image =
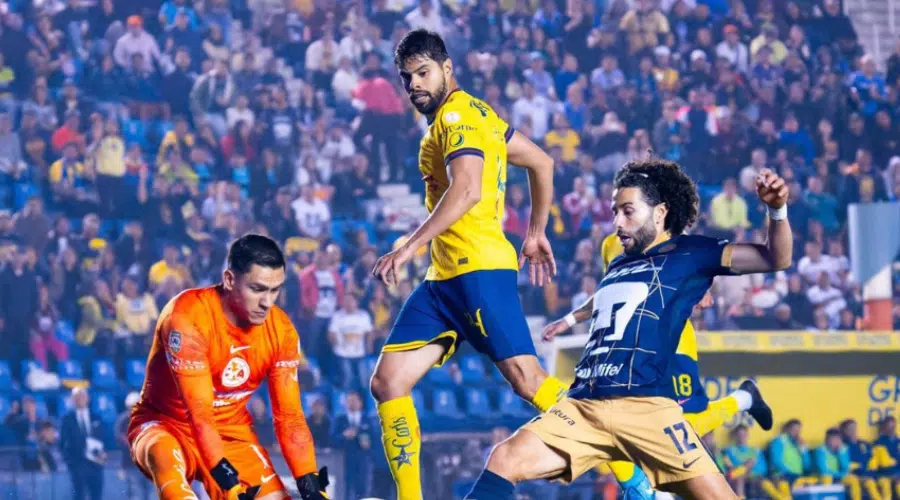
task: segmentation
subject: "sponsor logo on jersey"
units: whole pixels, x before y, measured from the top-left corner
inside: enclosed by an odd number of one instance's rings
[[[602,363],[591,367],[578,368],[576,371],[576,376],[583,379],[599,377],[612,377],[619,374],[623,366],[623,364]]]
[[[237,387],[245,383],[250,378],[250,368],[247,362],[243,358],[235,357],[229,360],[222,372],[221,382],[223,386],[231,388]]]
[[[206,369],[206,363],[202,361],[181,359],[173,356],[170,353],[166,352],[166,357],[169,367],[174,370],[181,371],[189,371]]]
[[[463,134],[460,132],[455,132],[450,135],[449,144],[452,147],[457,147],[463,144],[465,139]]]
[[[454,125],[448,127],[447,132],[454,132],[465,131],[472,132],[476,131],[476,128],[469,125],[464,124]]]
[[[170,351],[174,354],[180,353],[182,342],[182,336],[180,332],[176,330],[172,330],[169,334],[168,339],[168,347]]]
[[[253,394],[253,390],[248,390],[244,391],[222,392],[215,391],[215,398],[213,404],[214,407],[222,407],[231,405],[239,402],[247,398]]]
[[[446,113],[444,116],[444,122],[448,124],[453,124],[459,122],[460,118],[461,118],[459,113],[454,111],[453,111]]]
[[[611,280],[623,276],[653,271],[654,272],[658,272],[662,270],[662,267],[654,266],[650,261],[645,261],[632,265],[626,266],[612,270],[603,278],[603,281]]]

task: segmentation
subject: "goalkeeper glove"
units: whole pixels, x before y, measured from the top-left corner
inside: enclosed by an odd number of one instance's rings
[[[302,500],[329,500],[325,490],[329,483],[327,471],[327,467],[323,467],[318,474],[314,473],[308,473],[296,479],[296,483],[301,499]]]
[[[222,458],[217,465],[210,470],[211,475],[219,486],[226,494],[228,500],[253,500],[256,496],[260,489],[260,486],[247,486],[241,483],[238,477],[238,473],[234,467],[226,458]]]

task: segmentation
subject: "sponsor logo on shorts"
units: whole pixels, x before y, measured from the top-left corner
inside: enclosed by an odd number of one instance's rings
[[[566,414],[560,410],[556,408],[552,408],[549,412],[549,414],[554,415],[558,417],[564,421],[570,426],[575,426],[575,420],[570,417]]]
[[[405,417],[397,417],[392,422],[390,427],[397,436],[391,442],[392,446],[399,449],[399,453],[390,460],[396,462],[398,470],[403,464],[411,465],[411,457],[415,455],[415,452],[407,452],[405,449],[413,444],[413,440],[409,426]]]
[[[221,382],[223,386],[230,388],[238,387],[246,382],[250,376],[250,368],[247,362],[243,358],[235,357],[230,359],[222,372]]]
[[[273,479],[278,475],[276,474],[272,474],[270,475],[261,477],[261,481],[263,484],[267,483]]]
[[[576,370],[576,376],[583,379],[601,377],[613,377],[619,374],[625,364],[602,363],[591,367],[584,367]]]
[[[182,336],[180,332],[176,330],[172,330],[169,334],[168,339],[168,346],[170,351],[174,354],[176,354],[180,352],[182,344]]]
[[[687,461],[683,462],[683,468],[687,469],[688,468],[689,468],[701,458],[702,457],[698,457],[690,461]]]

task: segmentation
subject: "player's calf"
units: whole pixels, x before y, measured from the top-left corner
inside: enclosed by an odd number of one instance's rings
[[[141,458],[144,466],[150,474],[160,500],[186,500],[190,499],[197,500],[196,496],[191,488],[186,476],[186,465],[182,449],[177,440],[170,435],[161,433],[152,438],[152,442],[148,444],[145,455]]]
[[[471,500],[509,500],[513,498],[515,483],[536,479],[548,479],[557,477],[565,471],[567,466],[566,460],[543,442],[532,432],[525,430],[519,430],[513,436],[496,446],[492,451],[485,469],[466,499]]]

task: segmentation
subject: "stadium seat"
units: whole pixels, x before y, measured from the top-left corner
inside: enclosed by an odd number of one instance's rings
[[[61,417],[70,411],[74,408],[70,392],[63,391],[57,396],[56,409],[56,416]]]
[[[477,418],[490,418],[498,416],[498,412],[494,410],[491,406],[488,394],[486,390],[481,388],[468,388],[464,390],[465,407],[466,412],[469,416]]]
[[[20,371],[21,369],[20,375],[23,380],[31,370],[33,368],[38,368],[40,367],[35,360],[26,359],[21,361],[20,366]]]
[[[374,371],[377,363],[378,357],[377,355],[373,355],[365,357],[365,368],[368,374],[370,375],[374,374]]]
[[[8,392],[14,389],[14,385],[11,369],[7,361],[0,361],[0,392]]]
[[[481,357],[477,355],[470,355],[462,358],[460,362],[460,367],[464,384],[475,384],[484,383],[487,379],[485,373],[485,369],[483,361]]]
[[[535,410],[533,409],[508,386],[498,390],[498,403],[501,415],[519,418],[528,418],[535,414]]]
[[[91,411],[103,422],[107,424],[112,423],[117,419],[118,412],[114,397],[109,394],[100,392],[92,395],[91,400]]]
[[[57,371],[59,376],[62,381],[84,380],[82,365],[78,361],[68,360],[66,361],[62,361],[58,363]]]
[[[92,368],[91,385],[96,388],[103,389],[112,389],[118,387],[118,380],[116,374],[114,365],[111,360],[100,358],[102,359],[97,359],[92,362]]]
[[[426,381],[434,385],[455,385],[454,380],[449,370],[448,364],[443,366],[430,369],[426,375]]]
[[[464,416],[462,412],[459,409],[455,392],[449,389],[436,389],[433,394],[433,411],[436,416],[440,417],[458,419]]]
[[[312,406],[315,401],[320,399],[325,401],[325,395],[320,392],[304,392],[301,397],[301,401],[303,409],[305,414],[309,415],[311,412]]]
[[[414,404],[419,414],[431,414],[424,394],[420,389],[413,389],[411,392],[411,396]]]
[[[125,120],[121,131],[124,139],[126,143],[138,143],[143,150],[147,150],[149,145],[146,135],[146,126],[140,119],[130,119],[129,120]]]
[[[8,397],[6,395],[0,394],[0,420],[3,420],[7,416],[11,409],[12,405],[12,400]]]
[[[139,359],[133,359],[126,361],[126,381],[129,387],[135,389],[141,388],[144,379],[145,371],[145,360]]]

